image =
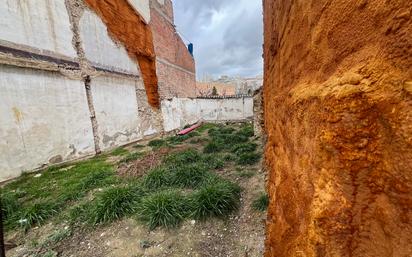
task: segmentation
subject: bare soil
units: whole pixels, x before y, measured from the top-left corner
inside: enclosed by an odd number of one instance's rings
[[[179,257],[183,256],[204,257],[252,257],[263,256],[264,249],[266,213],[253,210],[251,205],[260,193],[264,192],[265,175],[261,162],[252,166],[240,167],[233,163],[217,171],[221,175],[238,183],[242,188],[240,209],[225,219],[210,219],[206,221],[200,221],[190,220],[183,223],[180,227],[170,230],[160,228],[150,231],[146,226],[131,218],[127,218],[107,225],[84,229],[73,228],[70,236],[50,247],[52,255],[44,255],[37,255],[35,250],[52,232],[69,226],[65,223],[57,225],[55,221],[38,228],[31,229],[27,234],[9,233],[8,238],[20,245],[6,252],[9,257],[17,257],[35,256],[44,257],[56,256],[67,257],[163,257]],[[123,176],[140,176],[150,169],[159,164],[161,159],[172,151],[178,151],[191,147],[202,149],[202,142],[195,144],[186,143],[171,149],[163,148],[147,154],[141,159],[118,167],[118,173]],[[242,176],[241,171],[253,174],[248,176]],[[108,159],[116,163],[119,158]],[[140,149],[145,152],[148,149]]]

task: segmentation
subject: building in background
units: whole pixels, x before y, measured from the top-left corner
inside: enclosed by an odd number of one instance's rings
[[[196,91],[198,96],[209,96],[213,95],[213,88],[216,88],[217,95],[222,96],[245,95],[252,95],[256,91],[263,87],[263,76],[261,75],[252,78],[232,77],[227,76],[223,75],[219,79],[215,80],[211,79],[205,79],[201,82],[197,82],[196,87]]]

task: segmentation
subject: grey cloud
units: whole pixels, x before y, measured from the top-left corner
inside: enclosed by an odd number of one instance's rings
[[[262,57],[262,44],[263,32],[261,0],[175,0],[175,20],[178,30],[189,40],[195,45],[195,54],[198,76],[200,79],[204,73],[217,77],[221,75],[242,76],[254,76],[262,73],[263,62]]]

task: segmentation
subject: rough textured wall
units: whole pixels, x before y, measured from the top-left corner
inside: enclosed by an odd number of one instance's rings
[[[168,0],[163,1],[151,0],[151,19],[150,26],[153,32],[154,44],[156,59],[157,72],[159,80],[159,91],[162,99],[170,99],[174,97],[196,97],[196,87],[195,64],[194,58],[189,53],[185,44],[177,33],[174,24],[172,2]]]
[[[152,32],[149,26],[145,22],[141,15],[134,10],[127,0],[107,0],[103,1],[93,0],[84,0],[101,18],[106,25],[109,32],[114,39],[119,41],[124,45],[130,56],[138,61],[142,75],[149,103],[154,107],[160,107],[160,101],[158,91],[158,81],[156,73],[156,69],[155,54],[154,50]]]
[[[265,68],[264,96],[265,112],[265,126],[268,136],[266,151],[267,164],[270,171],[268,186],[270,201],[267,231],[267,256],[412,256],[412,35],[412,2],[404,0],[385,1],[375,0],[295,0],[264,0],[265,41],[264,46]]]

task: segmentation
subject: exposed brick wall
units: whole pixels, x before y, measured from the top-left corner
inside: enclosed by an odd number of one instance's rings
[[[172,66],[164,63],[165,62],[157,61],[157,72],[159,80],[159,91],[161,99],[176,97],[185,97],[194,98],[196,95],[196,88],[195,75]]]
[[[155,8],[161,11],[170,21],[174,23],[174,17],[173,4],[171,0],[155,0],[151,2],[153,8]],[[159,2],[163,2],[164,4],[159,3]]]
[[[154,46],[157,59],[157,71],[159,79],[159,89],[161,98],[180,97],[195,97],[196,93],[195,63],[194,59],[189,53],[185,44],[176,32],[173,22],[173,10],[171,1],[166,0],[163,6],[159,4],[157,0],[152,0],[151,5],[151,20],[150,25],[152,29],[154,41]]]

